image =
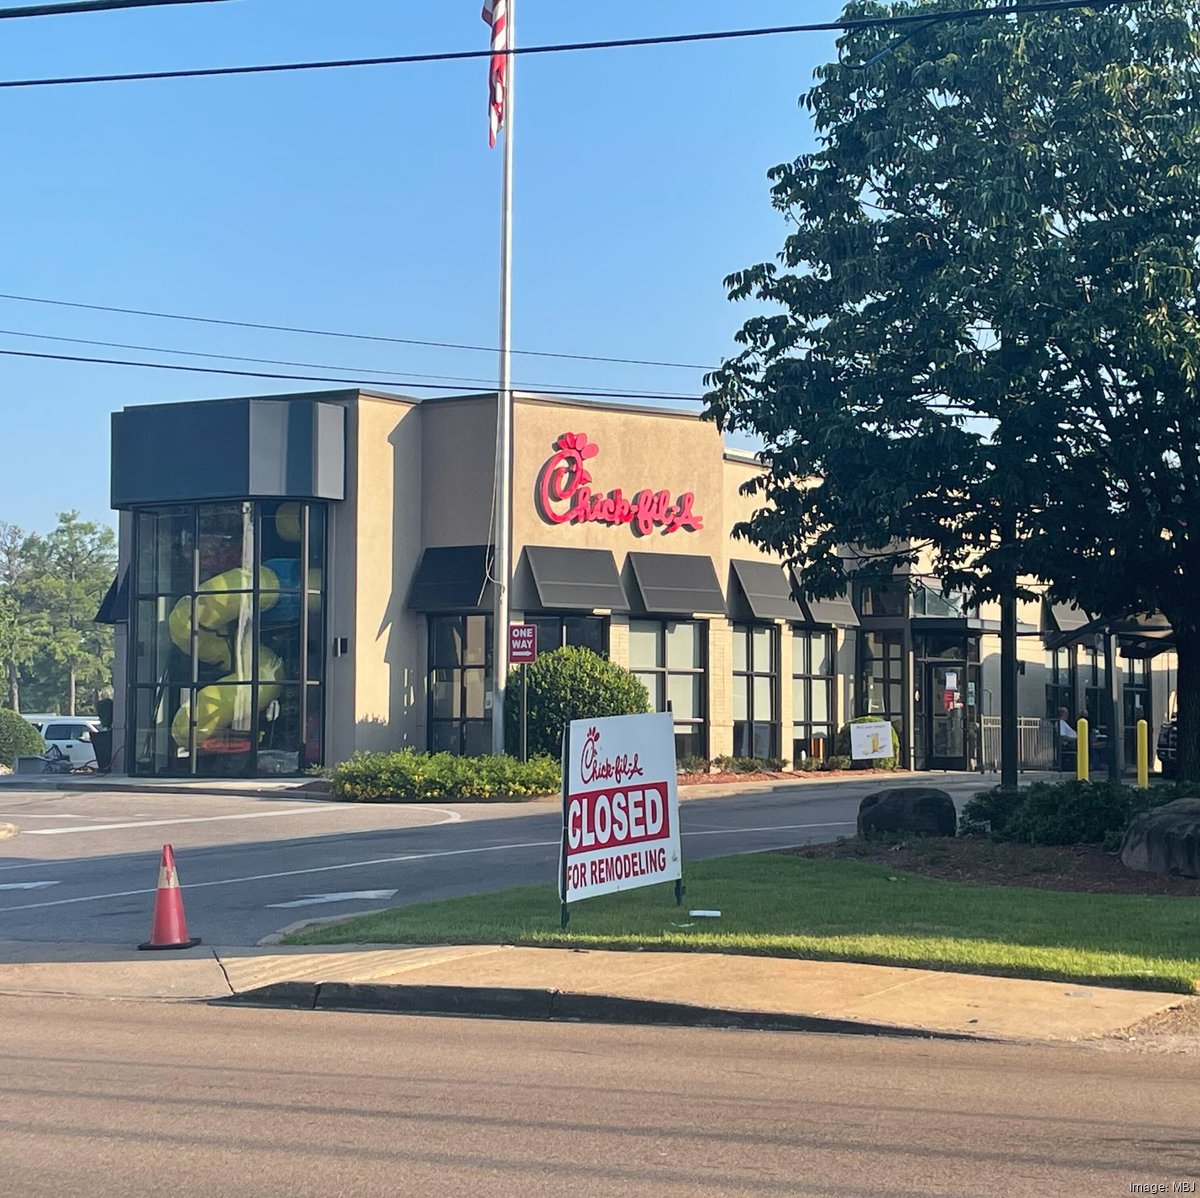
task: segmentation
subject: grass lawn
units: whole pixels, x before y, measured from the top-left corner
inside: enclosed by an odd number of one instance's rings
[[[1192,993],[1200,976],[1200,904],[1194,899],[1159,896],[1074,893],[950,882],[858,862],[759,853],[688,863],[684,908],[675,908],[672,886],[651,887],[584,901],[572,907],[569,929],[559,929],[559,906],[552,886],[527,886],[496,893],[397,908],[288,937],[290,944],[381,943],[499,943],[588,948],[710,951],[870,963]],[[721,919],[688,918],[687,909],[720,909]]]

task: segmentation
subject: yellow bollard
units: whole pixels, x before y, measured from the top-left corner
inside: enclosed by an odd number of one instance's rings
[[[1137,786],[1141,789],[1148,789],[1149,783],[1148,722],[1144,719],[1137,721],[1136,730],[1137,772]]]
[[[1077,723],[1077,747],[1076,751],[1077,761],[1077,780],[1086,781],[1090,780],[1089,755],[1089,725],[1086,717],[1081,717]]]

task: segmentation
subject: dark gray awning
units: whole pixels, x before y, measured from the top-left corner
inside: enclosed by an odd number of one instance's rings
[[[492,584],[486,581],[486,568],[491,549],[485,545],[428,548],[424,551],[410,590],[408,608],[420,612],[490,610],[492,605]]]
[[[804,599],[802,604],[809,622],[814,624],[841,627],[859,627],[860,623],[852,603],[846,594],[838,597],[823,599]]]
[[[733,575],[744,596],[753,618],[757,620],[769,620],[782,619],[792,621],[803,621],[806,615],[792,595],[789,577],[780,565],[771,561],[732,560],[730,564]]]
[[[113,579],[104,597],[94,620],[96,624],[113,625],[129,622],[128,569]]]
[[[1063,603],[1051,603],[1045,600],[1046,616],[1050,631],[1062,633],[1075,632],[1082,630],[1091,622],[1093,618],[1073,604]]]
[[[527,546],[525,552],[541,607],[547,610],[566,610],[627,612],[630,606],[624,591],[612,552],[608,550],[538,546]]]
[[[704,614],[725,615],[725,603],[711,558],[697,555],[641,553],[628,553],[628,558],[645,611],[650,614],[679,615]]]

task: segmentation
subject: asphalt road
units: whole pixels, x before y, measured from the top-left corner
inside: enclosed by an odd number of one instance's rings
[[[533,1024],[148,1004],[0,998],[0,1192],[24,1198],[245,1195],[249,1198],[372,1198],[376,1195],[587,1195],[703,1198],[708,1195],[969,1196],[1129,1195],[1134,1184],[1193,1182],[1200,1176],[1200,1143],[1195,1118],[1200,1082],[1187,1058],[1113,1056],[1069,1049],[700,1030]]]
[[[190,932],[210,944],[249,945],[295,921],[502,888],[555,877],[561,812],[556,802],[433,806],[366,806],[308,799],[281,792],[259,798],[217,794],[39,792],[0,787],[0,819],[20,826],[21,835],[0,845],[0,939],[135,944],[147,937],[162,844],[170,841],[175,849]],[[830,840],[852,831],[860,798],[881,783],[856,779],[802,784],[775,791],[705,796],[682,802],[680,817],[685,860]],[[982,785],[977,775],[952,775],[930,779],[962,801]]]

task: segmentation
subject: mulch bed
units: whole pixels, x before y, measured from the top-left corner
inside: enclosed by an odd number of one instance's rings
[[[782,851],[808,858],[856,860],[949,881],[1079,892],[1141,895],[1200,896],[1200,879],[1171,878],[1130,870],[1122,864],[1118,856],[1090,846],[1045,847],[1013,843],[997,843],[981,837],[958,838],[915,838],[898,843],[850,839]]]

